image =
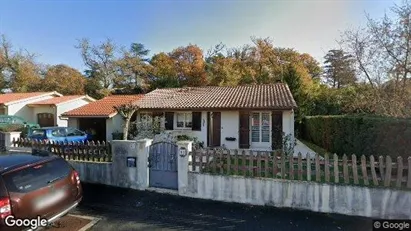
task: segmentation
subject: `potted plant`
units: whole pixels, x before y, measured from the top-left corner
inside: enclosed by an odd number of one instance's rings
[[[122,140],[123,138],[123,133],[119,132],[120,131],[116,131],[112,133],[112,139],[115,140]]]

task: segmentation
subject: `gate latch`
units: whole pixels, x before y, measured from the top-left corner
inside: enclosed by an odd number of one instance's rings
[[[152,167],[151,162],[152,158],[150,157],[148,157],[148,167],[151,168]]]

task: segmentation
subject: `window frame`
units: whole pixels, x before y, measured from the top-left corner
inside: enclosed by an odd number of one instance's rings
[[[74,128],[70,128],[70,127],[66,129],[66,137],[70,137],[83,136],[85,135],[84,132],[80,131],[81,130]],[[76,132],[79,134],[75,135],[69,135],[70,134],[70,130],[74,131],[73,132],[73,134],[75,134]]]
[[[58,129],[54,129],[49,133],[54,137],[67,137],[67,130],[63,128],[56,128]],[[65,133],[61,135],[57,135],[57,136],[53,133],[58,131],[59,132],[63,131]]]
[[[272,133],[271,135],[272,127],[272,113],[268,111],[251,111],[250,116],[250,143],[253,144],[258,145],[262,145],[271,144],[272,142]],[[253,127],[253,116],[254,114],[258,114],[259,125],[258,126],[258,132],[259,136],[258,137],[258,142],[254,142],[253,140],[252,133],[254,130],[252,129]],[[263,129],[263,114],[267,114],[268,116],[268,130]],[[268,131],[268,141],[263,141],[263,131]]]
[[[192,129],[193,121],[192,116],[192,112],[176,112],[175,115],[176,125],[176,129],[182,129],[180,130],[187,129]],[[179,116],[180,116],[183,115],[184,117],[183,121],[179,121]],[[179,126],[179,122],[183,122],[183,126]],[[190,123],[190,125],[186,125],[189,123]]]
[[[72,169],[68,163],[61,159],[57,158],[49,161],[37,163],[34,166],[26,167],[17,171],[9,172],[3,175],[5,185],[8,191],[15,193],[28,193],[36,191],[47,186],[47,181],[57,178],[61,179],[65,179],[71,175]],[[35,175],[42,172],[42,175]],[[40,168],[37,167],[40,166]],[[18,181],[21,180],[21,182]]]

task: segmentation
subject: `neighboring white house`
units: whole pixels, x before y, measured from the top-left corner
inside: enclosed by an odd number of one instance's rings
[[[64,112],[86,104],[95,100],[87,96],[64,96],[57,92],[31,92],[29,93],[12,93],[0,94],[0,114],[5,115],[13,115],[21,117],[29,123],[37,123],[43,126],[67,126],[67,121],[62,120],[58,117]]]
[[[53,92],[39,92],[17,93],[12,93],[0,94],[0,115],[13,115],[21,117],[29,123],[37,123],[41,126],[67,126],[67,121],[62,120],[58,117],[64,112],[84,105],[95,100],[88,96],[77,95],[75,96],[65,96],[55,91]]]
[[[77,128],[83,131],[93,131],[95,139],[101,141],[108,141],[112,140],[112,134],[117,132],[121,133],[124,119],[118,114],[114,108],[114,106],[118,106],[132,102],[136,102],[141,99],[144,95],[111,95],[113,96],[108,96],[100,100],[95,101],[83,106],[67,112],[63,113],[62,116],[68,118],[68,126],[71,127]]]
[[[225,147],[231,149],[244,149],[267,150],[277,149],[281,146],[284,134],[294,138],[294,110],[297,106],[290,90],[286,84],[278,83],[279,84],[256,85],[229,87],[199,87],[164,89],[158,89],[148,93],[137,103],[140,107],[138,118],[142,115],[147,113],[155,116],[164,115],[166,120],[166,130],[198,138],[198,141],[203,142],[205,147]]]
[[[27,104],[43,100],[63,96],[56,92],[30,92],[28,93],[12,93],[0,94],[0,114],[5,115],[14,115],[19,116],[25,119],[29,122],[35,123],[36,122],[32,117],[32,111],[27,105]]]
[[[68,119],[61,116],[63,113],[88,104],[97,100],[85,95],[69,95],[67,96],[56,97],[28,104],[26,105],[32,109],[32,114],[33,118],[37,119],[37,123],[44,127],[49,126],[55,126],[68,127]]]

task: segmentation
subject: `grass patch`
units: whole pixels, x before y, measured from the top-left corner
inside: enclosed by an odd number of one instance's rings
[[[324,157],[327,153],[330,156],[334,155],[333,154],[327,150],[317,145],[304,140],[299,139],[299,141],[300,141],[304,144],[309,148],[315,152]]]

